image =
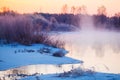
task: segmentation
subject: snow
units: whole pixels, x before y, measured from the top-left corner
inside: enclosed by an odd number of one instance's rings
[[[57,76],[59,75],[55,74],[41,75],[33,76],[26,77],[20,80],[120,80],[120,74],[115,74],[101,73],[97,72],[93,74],[86,75],[75,77],[59,77]]]
[[[11,45],[0,45],[0,70],[7,70],[7,69],[19,67],[28,65],[43,64],[69,64],[80,63],[83,61],[76,60],[65,56],[63,57],[56,57],[52,56],[53,53],[60,50],[66,54],[67,52],[66,50],[62,49],[55,48],[40,44],[35,44],[31,46],[17,45],[9,44]],[[47,50],[48,48],[48,52]]]

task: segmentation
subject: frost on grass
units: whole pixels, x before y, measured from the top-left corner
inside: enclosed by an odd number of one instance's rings
[[[88,75],[93,75],[94,74],[94,70],[88,69],[83,69],[79,67],[78,68],[72,69],[70,71],[59,74],[58,77],[78,77]]]

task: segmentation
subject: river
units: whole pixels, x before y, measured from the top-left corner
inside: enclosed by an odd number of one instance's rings
[[[78,32],[72,32],[60,33],[60,35],[61,38],[58,39],[64,39],[66,46],[65,44],[65,49],[69,51],[69,54],[67,56],[80,60],[81,60],[85,63],[82,65],[86,68],[94,68],[95,70],[95,71],[111,73],[120,73],[120,63],[119,65],[120,57],[120,34],[119,32],[109,31],[80,31]]]

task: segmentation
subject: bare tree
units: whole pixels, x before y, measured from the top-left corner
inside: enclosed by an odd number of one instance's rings
[[[11,10],[7,7],[2,7],[1,10],[3,12],[7,12]]]
[[[98,15],[106,15],[107,14],[106,9],[106,7],[102,5],[102,6],[97,9]]]
[[[76,14],[81,14],[81,7],[80,6],[76,8]]]
[[[65,5],[63,5],[62,9],[62,13],[65,14],[67,13],[68,9],[68,7],[66,3]]]
[[[81,8],[81,14],[87,14],[87,7],[84,5],[82,5]]]
[[[71,13],[74,14],[75,14],[76,9],[73,5],[71,8]]]
[[[116,17],[120,17],[120,12],[116,13],[115,14]]]

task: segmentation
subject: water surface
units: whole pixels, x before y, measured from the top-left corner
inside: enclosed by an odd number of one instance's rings
[[[85,61],[84,62],[84,67],[89,68],[94,68],[96,72],[97,71],[103,72],[116,73],[120,73],[120,63],[119,65],[120,57],[120,34],[119,32],[103,31],[81,31],[77,32],[72,32],[60,33],[60,35],[58,36],[62,37],[58,39],[64,39],[65,43],[66,43],[65,48],[67,50],[70,52],[67,56],[77,59]]]

